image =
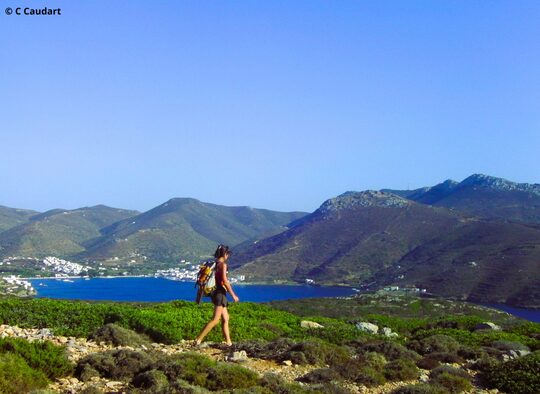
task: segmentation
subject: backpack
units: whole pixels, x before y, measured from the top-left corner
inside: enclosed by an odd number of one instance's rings
[[[199,305],[202,297],[210,297],[215,289],[216,287],[215,274],[217,263],[214,259],[206,262],[204,264],[200,265],[195,286],[198,288],[196,301]]]

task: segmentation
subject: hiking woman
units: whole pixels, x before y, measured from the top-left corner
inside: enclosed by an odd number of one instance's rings
[[[214,305],[214,311],[212,319],[207,323],[201,332],[197,337],[195,341],[196,344],[200,344],[211,330],[221,321],[222,327],[222,331],[226,344],[230,346],[232,342],[230,338],[229,327],[229,314],[227,308],[228,302],[226,294],[228,292],[232,297],[235,302],[240,301],[227,278],[227,261],[232,252],[230,251],[228,246],[219,245],[216,250],[214,256],[217,262],[215,276],[216,284],[216,288],[212,294],[211,298]]]

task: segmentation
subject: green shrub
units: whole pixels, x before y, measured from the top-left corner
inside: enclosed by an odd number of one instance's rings
[[[379,371],[382,371],[387,364],[388,362],[383,354],[374,352],[368,352],[364,354],[363,355],[363,359],[366,364],[373,368],[374,368]]]
[[[395,381],[409,380],[418,378],[420,372],[419,370],[413,361],[405,359],[397,359],[399,360],[394,360],[385,365],[384,370],[384,375],[388,380]]]
[[[187,352],[185,353],[176,354],[162,359],[155,364],[155,368],[164,372],[169,381],[175,381],[179,379],[184,380],[191,384],[205,387],[208,385],[207,381],[210,369],[216,366],[217,362],[203,355],[193,352]]]
[[[431,384],[420,383],[422,384],[416,384],[403,386],[398,388],[391,392],[391,394],[446,394],[450,393],[443,387]]]
[[[428,354],[421,359],[416,362],[417,367],[428,370],[431,370],[441,365],[440,361],[437,360],[433,358]]]
[[[325,383],[330,382],[342,379],[339,373],[333,369],[329,368],[319,368],[321,369],[316,369],[309,372],[296,380],[306,383]]]
[[[435,335],[443,335],[452,337],[462,346],[474,347],[485,346],[489,345],[493,342],[499,340],[518,342],[530,347],[530,348],[534,348],[540,344],[540,341],[529,336],[518,333],[501,331],[469,332],[471,331],[460,329],[445,329],[437,328],[435,329],[419,329],[414,334],[413,339],[417,341]]]
[[[357,371],[355,379],[355,382],[370,387],[377,386],[386,383],[386,379],[383,373],[379,371],[372,367],[364,366]]]
[[[31,368],[41,371],[51,380],[70,374],[73,370],[73,365],[68,359],[64,347],[54,345],[49,341],[30,341],[20,338],[4,338],[0,340],[0,353],[10,352],[21,356]]]
[[[325,383],[321,384],[317,384],[309,386],[303,391],[307,394],[350,394],[350,391],[334,383]]]
[[[540,392],[540,350],[523,357],[494,365],[483,372],[483,378],[489,386],[510,393],[514,393],[531,394]]]
[[[268,390],[268,394],[272,394],[276,393],[283,394],[303,394],[308,391],[296,383],[289,383],[285,381],[282,377],[274,373],[267,373],[261,378],[260,385],[264,389]]]
[[[390,341],[385,341],[378,340],[374,341],[370,341],[365,343],[358,344],[354,343],[350,346],[356,346],[358,353],[363,354],[367,352],[375,352],[384,355],[386,359],[390,360],[403,359],[408,359],[414,361],[418,360],[421,357],[416,353],[406,348],[401,344]]]
[[[95,385],[90,385],[81,390],[79,394],[103,394],[104,392],[104,391]],[[33,394],[32,392],[31,394]]]
[[[430,383],[444,387],[452,394],[456,394],[471,390],[472,386],[471,381],[463,377],[446,372],[444,372],[429,380]]]
[[[248,369],[238,365],[223,363],[218,363],[215,367],[211,368],[209,372],[206,388],[212,391],[230,389],[238,389],[247,388],[255,386],[259,383],[258,375],[254,372]]]
[[[286,358],[298,364],[306,364],[323,365],[327,364],[331,366],[343,363],[350,360],[351,356],[345,348],[335,345],[328,344],[323,342],[316,342],[306,341],[293,345],[284,356]]]
[[[458,350],[457,355],[466,360],[475,360],[480,358],[486,355],[486,351],[484,349],[476,347],[467,346],[463,346]]]
[[[421,368],[428,369],[433,369],[441,363],[462,363],[465,361],[460,357],[453,353],[439,352],[430,353],[425,355],[422,359],[417,362],[417,366]]]
[[[259,379],[257,374],[243,367],[237,365],[217,362],[204,355],[192,352],[187,352],[164,357],[154,365],[155,369],[162,371],[170,382],[181,380],[185,381],[192,385],[201,386],[210,390],[216,390],[239,389],[252,387],[259,384]]]
[[[140,373],[133,378],[132,382],[133,386],[152,392],[158,392],[166,390],[170,386],[167,378],[163,372],[158,370],[151,370]]]
[[[433,335],[425,338],[413,341],[409,344],[409,348],[423,355],[425,354],[437,352],[451,353],[455,353],[459,350],[461,346],[459,342],[451,336],[443,335]]]
[[[89,336],[89,339],[93,340],[98,343],[104,342],[109,343],[115,346],[134,346],[146,345],[150,343],[148,339],[137,333],[132,330],[119,326],[113,323],[109,323],[101,327]]]
[[[120,380],[131,380],[134,376],[151,368],[155,362],[155,358],[146,352],[134,351],[122,349],[96,353],[87,356],[80,360],[77,365],[75,371],[75,376],[84,381],[88,380],[94,376],[99,376],[111,379]]]
[[[166,390],[164,394],[176,393],[187,394],[208,394],[212,392],[203,387],[193,385],[181,379],[174,382],[170,382],[170,389]],[[148,390],[144,390],[139,393],[144,394],[148,393]]]
[[[48,385],[48,381],[46,375],[42,372],[31,368],[21,356],[11,353],[0,354],[0,393],[10,394],[27,393],[34,389],[43,388]]]
[[[485,371],[490,370],[496,367],[501,362],[486,353],[479,358],[468,364],[467,365],[468,368],[474,370],[481,371]]]
[[[363,359],[352,359],[345,363],[339,364],[332,367],[339,375],[346,379],[351,381],[355,381],[358,377],[362,369],[369,366]],[[373,368],[377,371],[381,373],[382,369]]]
[[[446,373],[464,378],[464,379],[471,380],[470,376],[467,372],[462,369],[453,367],[448,365],[443,365],[436,368],[431,371],[429,377],[432,379],[444,373]]]
[[[516,342],[501,340],[497,340],[499,341],[494,341],[490,346],[494,348],[503,351],[530,351],[530,349],[526,346],[520,343]]]

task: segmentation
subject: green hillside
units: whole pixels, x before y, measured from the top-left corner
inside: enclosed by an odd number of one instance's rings
[[[24,223],[28,221],[31,216],[38,214],[38,212],[30,210],[22,209],[11,208],[3,206],[0,206],[0,232],[4,231],[11,228]]]
[[[57,209],[34,215],[26,222],[0,233],[0,256],[17,256],[40,257],[51,255],[62,257],[68,257],[84,250],[82,243],[86,240],[98,236],[102,227],[136,214],[137,212],[98,205],[93,207],[88,207],[72,210]]]
[[[423,244],[406,255],[390,267],[380,272],[376,277],[380,285],[395,283],[426,288],[429,292],[443,296],[463,298],[479,302],[489,302],[506,303],[525,307],[540,308],[540,227],[506,223],[476,221],[464,224]]]
[[[142,214],[123,220],[103,229],[100,236],[85,243],[86,251],[80,254],[81,259],[101,259],[114,256],[144,255],[151,260],[172,261],[182,258],[197,258],[208,256],[219,242],[231,246],[272,233],[283,231],[288,223],[305,215],[301,212],[285,213],[247,207],[230,207],[211,204],[188,198],[175,198]]]
[[[536,225],[503,222],[498,220],[485,220],[465,216],[458,211],[416,203],[389,193],[367,191],[359,193],[350,192],[325,202],[317,211],[300,220],[289,230],[245,247],[231,260],[231,268],[238,274],[243,274],[251,281],[302,281],[312,279],[321,284],[345,284],[378,288],[385,285],[411,285],[423,288],[434,294],[486,302],[499,302],[536,307],[540,305],[539,281],[540,273],[540,228]]]
[[[457,225],[462,220],[459,215],[444,209],[424,206],[387,193],[368,191],[359,193],[347,193],[326,202],[314,213],[296,222],[292,228],[276,236],[265,239],[242,250],[231,259],[231,268],[253,280],[265,280],[274,279],[302,281],[308,278],[313,279],[320,283],[345,283],[357,285],[370,278],[381,269],[398,260],[415,247],[432,238],[434,234],[441,233]]]

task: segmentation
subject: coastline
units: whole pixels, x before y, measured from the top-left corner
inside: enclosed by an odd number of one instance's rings
[[[112,278],[123,278],[146,277],[152,277],[154,276],[140,275],[121,275],[117,276],[111,276],[89,277],[73,276],[51,277],[21,277],[17,279],[26,280],[52,280],[73,279],[97,279],[101,278],[105,279]]]

